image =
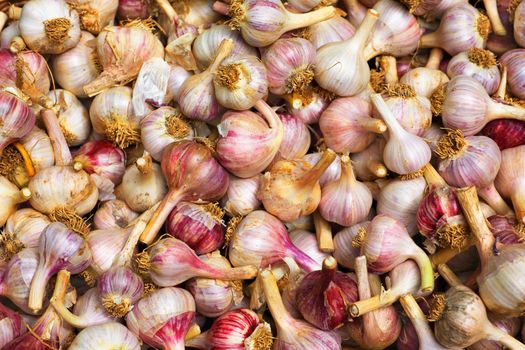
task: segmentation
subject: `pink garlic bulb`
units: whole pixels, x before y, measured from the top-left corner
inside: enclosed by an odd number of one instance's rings
[[[493,95],[497,91],[501,78],[500,71],[496,60],[496,56],[490,51],[477,48],[472,48],[467,51],[459,53],[451,59],[447,67],[447,73],[450,78],[460,75],[470,76],[477,80],[485,89],[489,95]]]
[[[339,264],[350,269],[354,269],[355,264],[355,260],[360,254],[360,247],[357,247],[352,243],[354,239],[359,233],[359,232],[364,230],[366,231],[370,222],[368,221],[364,221],[353,226],[344,228],[335,235],[333,239],[334,245],[334,249],[333,255]]]
[[[311,144],[311,138],[310,131],[306,125],[300,119],[289,114],[279,114],[279,118],[283,125],[283,139],[279,148],[278,154],[274,160],[275,161],[279,158],[289,159],[287,160],[301,158],[307,154]]]
[[[73,162],[74,160],[73,166],[75,170],[83,169],[89,174],[97,174],[110,180],[117,186],[122,180],[125,170],[125,153],[119,148],[115,146],[111,142],[103,140],[99,141],[91,141],[84,143],[74,157]]]
[[[254,210],[258,209],[261,204],[257,197],[257,193],[260,182],[260,175],[256,175],[252,177],[243,179],[230,175],[230,179],[228,189],[225,195],[221,199],[221,205],[230,216],[245,216]]]

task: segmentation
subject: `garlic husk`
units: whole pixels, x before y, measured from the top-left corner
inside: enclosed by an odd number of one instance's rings
[[[35,312],[28,307],[28,301],[31,283],[39,262],[38,248],[25,248],[11,258],[0,280],[0,294],[7,298],[26,313],[31,314]]]
[[[49,218],[41,213],[30,208],[16,210],[7,220],[0,244],[1,253],[0,256],[8,258],[19,251],[24,248],[33,248],[38,247],[40,236],[43,231],[50,223]]]
[[[89,115],[94,131],[105,136],[111,141],[123,149],[140,142],[140,125],[139,127],[140,118],[134,114],[132,104],[132,88],[125,86],[120,87],[116,87],[106,90],[94,98],[90,107]]]
[[[385,164],[390,170],[402,175],[413,173],[419,170],[430,161],[432,153],[429,146],[423,139],[415,135],[408,133],[399,123],[383,99],[380,94],[373,94],[371,97],[372,102],[378,112],[384,120],[388,127],[388,139],[383,152],[383,156]]]
[[[141,213],[150,208],[164,197],[168,191],[166,182],[159,164],[152,162],[150,167],[145,169],[137,167],[137,163],[128,166],[124,174],[121,185],[117,189],[117,197],[125,202],[135,212]]]
[[[290,94],[294,92],[300,93],[313,81],[313,68],[315,61],[315,48],[308,40],[300,38],[287,38],[285,39],[279,39],[265,50],[261,59],[267,69],[268,81],[270,92],[277,95]]]
[[[146,296],[140,300],[126,317],[126,324],[128,328],[132,332],[148,345],[160,348],[179,350],[184,348],[184,339],[195,318],[195,303],[191,294],[187,291],[180,288],[170,287],[157,290]]]
[[[497,65],[496,56],[490,51],[476,48],[472,48],[469,50],[455,55],[450,61],[447,67],[447,74],[451,79],[457,75],[465,75],[470,76],[477,80],[485,89],[490,96],[497,91],[501,77],[499,68]]]
[[[377,213],[384,214],[396,219],[405,225],[410,235],[413,236],[418,232],[416,222],[416,214],[420,203],[423,198],[427,184],[424,178],[422,176],[409,180],[395,179],[381,189],[377,203]]]
[[[233,266],[239,266],[254,265],[260,267],[264,267],[279,262],[285,257],[292,257],[297,263],[302,268],[306,271],[311,271],[320,269],[321,265],[299,249],[291,241],[285,226],[280,220],[265,211],[257,210],[252,212],[242,219],[234,231],[229,242],[228,256],[230,261]]]
[[[221,24],[216,24],[199,34],[195,40],[192,47],[192,51],[199,66],[204,69],[208,67],[212,63],[213,59],[222,40],[227,39],[233,39],[234,45],[230,56],[257,56],[257,50],[251,46],[247,45],[243,40],[240,33],[237,31],[232,31],[227,25]]]
[[[29,48],[43,54],[59,54],[73,48],[79,41],[81,32],[78,13],[74,10],[70,9],[65,1],[61,0],[33,0],[23,5],[21,16],[19,20],[19,26],[22,37]]]
[[[115,199],[103,203],[94,214],[93,219],[94,227],[99,230],[113,228],[124,228],[130,224],[133,220],[137,218],[139,214],[135,212],[123,201]]]
[[[319,183],[319,179],[336,157],[336,153],[328,148],[323,154],[319,161],[313,166],[303,160],[281,160],[275,163],[270,170],[263,175],[260,188],[259,187],[258,197],[267,211],[284,221],[293,221],[301,216],[308,215],[314,212],[317,208],[321,199],[321,189]]]
[[[66,90],[74,94],[79,98],[84,98],[88,95],[84,92],[83,86],[95,80],[100,73],[100,67],[95,45],[93,45],[94,36],[86,31],[82,31],[79,43],[71,49],[53,57],[51,63],[52,74],[60,86]]]
[[[352,96],[357,94],[366,89],[370,76],[370,71],[364,53],[365,46],[371,34],[372,29],[380,14],[376,10],[370,9],[365,18],[356,32],[349,40],[327,44],[318,50],[314,69],[315,73],[315,79],[321,87],[340,96]]]
[[[78,215],[83,216],[92,210],[96,205],[98,198],[98,189],[91,177],[85,171],[75,171],[72,167],[64,166],[54,166],[42,170],[35,175],[29,183],[28,187],[33,195],[30,200],[32,207],[45,214],[51,214],[60,209],[68,208]]]
[[[265,322],[261,322],[257,314],[253,311],[249,309],[239,309],[227,313],[215,320],[208,331],[186,341],[186,345],[192,348],[203,349],[213,348],[236,349],[253,349],[270,350],[273,342],[270,325]]]
[[[383,178],[388,175],[388,170],[383,163],[383,149],[386,141],[382,138],[377,138],[366,148],[360,152],[352,154],[352,164],[356,178],[362,181],[373,181],[377,179]]]
[[[55,105],[56,105],[60,108],[56,112],[60,127],[69,146],[79,146],[85,143],[87,140],[91,131],[91,124],[87,109],[77,98],[74,94],[66,90],[58,89],[54,90],[51,90],[47,95]]]
[[[243,298],[242,281],[226,281],[217,279],[195,278],[186,282],[185,286],[193,296],[195,300],[196,308],[197,312],[207,317],[217,317],[241,304]],[[221,256],[219,252],[215,251],[213,253],[201,256],[200,259],[213,266],[227,268],[231,268],[229,261],[225,258]]]
[[[244,56],[240,57],[230,57],[222,61],[216,73],[213,81],[215,93],[217,100],[221,105],[227,108],[237,110],[247,110],[254,106],[256,102],[267,95],[268,87],[267,73],[264,65],[257,56]]]
[[[319,182],[322,188],[328,183],[336,180],[340,178],[341,172],[341,157],[337,155],[335,159],[328,167],[320,178]],[[302,158],[312,166],[314,166],[321,158],[323,153],[321,152],[314,153],[309,153]]]
[[[140,269],[148,272],[152,280],[156,285],[163,286],[172,286],[177,285],[190,279],[196,277],[229,280],[240,280],[253,278],[257,272],[257,267],[246,264],[240,267],[232,268],[228,268],[221,266],[214,266],[200,259],[190,247],[180,240],[171,237],[160,240],[156,243],[145,254],[139,255],[138,260]]]
[[[368,221],[364,221],[353,226],[344,228],[335,235],[333,239],[334,245],[334,249],[333,255],[339,264],[350,269],[354,269],[355,260],[360,254],[360,247],[354,247],[352,244],[353,239],[357,236],[360,230],[366,230],[370,222]]]
[[[289,237],[291,242],[300,250],[310,257],[320,265],[322,265],[324,259],[331,255],[320,250],[318,242],[315,234],[310,232],[303,229],[295,229],[289,232]]]
[[[142,65],[133,86],[132,103],[134,113],[138,119],[142,119],[156,108],[162,105],[166,100],[167,91],[171,68],[169,64],[160,57],[154,57],[145,61]]]
[[[28,305],[33,312],[37,312],[42,309],[45,288],[50,278],[57,272],[62,269],[66,269],[73,273],[78,273],[86,269],[91,263],[91,253],[82,237],[61,223],[56,222],[47,226],[41,236],[38,249],[39,255],[39,260],[38,265],[31,283]]]
[[[86,30],[94,34],[98,34],[102,29],[112,23],[119,5],[119,0],[66,0],[66,1],[70,8],[77,11],[79,15],[80,25],[81,29]]]
[[[91,326],[81,331],[75,338],[69,347],[72,350],[110,350],[118,347],[121,350],[141,350],[141,343],[137,337],[129,330],[124,326],[116,322],[109,322],[103,324]]]
[[[173,100],[177,101],[180,89],[183,84],[192,74],[181,66],[174,64],[170,64],[170,71],[166,93],[165,101],[169,102]]]
[[[284,349],[293,348],[299,350],[315,349],[322,350],[336,350],[341,349],[341,339],[337,333],[330,331],[322,331],[310,325],[309,323],[292,318],[286,309],[280,296],[276,281],[274,276],[270,270],[264,270],[261,274],[264,291],[269,309],[275,321],[277,330],[277,338],[274,344],[274,349]]]
[[[380,134],[385,132],[387,128],[384,122],[378,119],[371,118],[372,110],[370,103],[356,96],[353,97],[339,98],[333,101],[321,115],[319,122],[320,128],[327,146],[338,152],[349,152],[354,153],[361,152],[371,144],[375,138],[375,134]]]
[[[162,158],[162,152],[167,145],[179,140],[192,139],[194,135],[194,131],[190,124],[185,120],[178,109],[168,106],[163,106],[151,112],[144,118],[140,121],[141,133],[141,137],[144,147],[151,155],[155,160],[160,161]]]
[[[222,247],[224,243],[225,230],[223,220],[224,212],[216,203],[212,203],[205,205],[201,205],[185,202],[181,202],[172,210],[165,223],[167,232],[172,236],[183,241],[199,255],[210,253]]]
[[[226,194],[221,199],[221,205],[228,214],[232,216],[245,216],[255,210],[260,208],[261,204],[256,195],[260,184],[260,175],[256,175],[248,178],[238,178],[232,175],[230,175],[229,185]]]
[[[142,63],[153,57],[164,58],[164,49],[162,44],[156,36],[142,26],[132,23],[130,25],[122,27],[118,26],[108,26],[98,35],[96,40],[98,57],[103,71],[94,81],[84,85],[84,91],[89,96],[93,96],[108,88],[120,83],[126,83],[136,78],[139,73]]]
[[[341,177],[337,180],[326,184],[322,189],[321,200],[319,204],[319,211],[323,217],[328,221],[336,223],[342,226],[351,226],[365,220],[369,213],[372,205],[373,199],[370,190],[362,183],[356,180],[352,167],[350,157],[346,156],[341,156]]]
[[[221,136],[217,143],[217,153],[219,162],[229,171],[236,176],[243,178],[253,177],[261,172],[271,163],[278,151],[282,141],[284,132],[282,123],[278,116],[270,107],[267,103],[261,100],[256,103],[256,109],[264,116],[262,117],[250,111],[236,112],[228,112],[223,115],[221,122],[217,127],[218,131]]]
[[[32,193],[29,188],[25,188],[21,190],[4,176],[0,176],[0,192],[3,194],[0,198],[1,203],[0,208],[0,225],[3,226],[11,215],[16,211],[18,204],[24,202],[29,199]]]

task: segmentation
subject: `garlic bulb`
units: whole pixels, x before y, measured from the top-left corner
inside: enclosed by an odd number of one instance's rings
[[[332,99],[333,101],[333,95],[324,90],[317,88],[318,89],[309,87],[299,94],[286,95],[282,96],[287,100],[288,106],[288,112],[305,123],[308,124],[313,124],[318,122],[322,113],[327,107]]]
[[[334,160],[336,156],[332,150],[327,149],[323,154],[319,161],[313,166],[303,160],[281,160],[275,163],[269,171],[265,173],[262,179],[258,194],[259,198],[268,212],[276,216],[283,221],[293,221],[301,216],[310,214],[314,212],[318,206],[321,199],[321,191],[319,179],[325,171]]]
[[[117,348],[120,350],[141,350],[141,344],[137,337],[127,328],[119,323],[115,322],[110,322],[99,325],[89,327],[82,330],[74,339],[69,348],[72,350],[109,350]]]
[[[500,71],[497,65],[496,56],[490,51],[477,48],[472,48],[469,50],[455,55],[450,61],[447,67],[447,74],[451,79],[457,75],[465,75],[470,76],[477,80],[485,89],[489,95],[494,94],[500,84]]]
[[[224,60],[218,68],[213,81],[215,93],[218,102],[223,106],[230,109],[239,110],[247,110],[254,106],[256,102],[263,98],[267,95],[268,83],[266,69],[257,56],[244,56],[240,57],[231,57]]]
[[[320,128],[327,146],[337,152],[347,152],[354,153],[361,152],[371,144],[375,138],[375,135],[383,133],[387,130],[387,126],[382,120],[371,118],[372,110],[371,104],[360,97],[355,96],[353,97],[339,98],[333,101],[321,115],[319,122]]]
[[[185,139],[190,140],[194,135],[194,131],[190,124],[185,120],[179,110],[175,108],[167,106],[163,106],[151,112],[144,118],[140,121],[141,131],[141,139],[145,149],[148,151],[155,160],[160,161],[162,157],[162,152],[166,146],[176,141]]]
[[[134,212],[131,208],[128,207],[126,203],[120,200],[116,199],[114,200],[106,201],[100,206],[94,215],[93,218],[94,227],[97,229],[120,228],[124,228],[128,226],[134,219],[138,217],[138,213]]]
[[[71,49],[53,57],[51,63],[52,74],[60,86],[80,98],[84,98],[88,95],[84,92],[83,86],[95,80],[100,73],[100,67],[95,45],[93,45],[94,36],[88,32],[82,31],[79,43]]]
[[[140,119],[134,114],[131,102],[132,94],[132,88],[123,86],[121,87],[115,87],[104,91],[93,99],[89,112],[90,118],[94,131],[105,136],[111,141],[123,149],[140,142],[140,129],[139,125]]]
[[[289,114],[279,114],[279,117],[283,125],[284,134],[283,135],[283,139],[279,148],[278,154],[274,160],[274,162],[281,158],[288,159],[288,160],[301,158],[307,154],[311,144],[311,138],[310,131],[306,125],[300,119]]]
[[[321,266],[323,262],[330,254],[325,252],[321,251],[315,234],[304,230],[308,228],[302,229],[295,229],[289,232],[289,236],[292,243],[294,245],[315,261]]]
[[[223,115],[221,122],[217,127],[220,137],[217,143],[217,150],[218,159],[223,166],[234,175],[244,178],[251,177],[261,172],[271,163],[279,149],[283,136],[283,125],[278,116],[268,104],[262,100],[256,102],[256,108],[262,115],[262,117],[250,111],[236,112],[228,112]]]
[[[337,180],[329,183],[322,188],[321,200],[319,204],[319,211],[323,217],[328,221],[336,223],[342,226],[351,226],[364,220],[368,215],[372,205],[373,199],[370,190],[362,183],[356,180],[352,167],[350,157],[346,156],[341,156],[341,177]]]
[[[145,61],[142,65],[133,86],[132,103],[134,113],[138,119],[142,119],[156,108],[161,105],[166,101],[167,89],[171,68],[169,64],[160,57],[154,57]]]
[[[232,39],[234,44],[231,54],[231,57],[242,56],[257,56],[257,50],[253,47],[246,44],[238,31],[232,31],[226,24],[215,24],[198,35],[195,39],[192,46],[192,51],[199,66],[203,69],[207,68],[212,62],[222,40],[227,39]]]
[[[59,54],[72,48],[79,42],[81,32],[78,14],[75,10],[70,9],[64,0],[31,0],[23,6],[21,15],[19,21],[19,26],[22,37],[29,48],[43,54]]]
[[[20,142],[28,153],[36,173],[55,164],[54,154],[51,142],[49,136],[41,129],[35,126],[30,133],[25,136]]]
[[[313,44],[316,49],[318,49],[324,45],[329,43],[346,40],[352,37],[355,33],[356,29],[346,18],[340,16],[336,16],[329,19],[312,25],[304,29],[303,28],[302,36]]]
[[[192,74],[181,66],[174,64],[170,64],[170,72],[168,80],[168,83],[165,100],[169,102],[173,100],[177,101],[178,96],[180,89],[183,84]]]
[[[373,104],[388,126],[389,132],[389,137],[383,152],[383,156],[385,164],[390,170],[403,175],[412,173],[419,170],[430,161],[432,153],[429,146],[423,139],[415,135],[408,133],[398,122],[382,98],[380,94],[372,94],[371,99]]]
[[[103,28],[109,25],[113,22],[119,4],[119,0],[66,0],[66,1],[70,8],[76,10],[79,15],[80,25],[83,30],[86,30],[94,34],[98,34]]]
[[[6,178],[4,176],[0,176],[0,192],[2,195],[0,198],[1,203],[0,206],[0,226],[4,225],[9,217],[11,215],[15,212],[18,204],[27,201],[31,195],[30,189],[26,188],[20,189]]]
[[[1,256],[5,256],[9,258],[14,254],[24,248],[33,248],[38,247],[40,237],[43,231],[50,223],[50,221],[48,217],[35,210],[28,208],[24,208],[16,211],[9,217],[5,225],[5,231],[0,242]]]
[[[47,95],[55,105],[59,107],[57,111],[57,116],[61,130],[69,146],[79,146],[86,142],[91,131],[91,125],[87,109],[77,98],[74,94],[66,90],[60,89],[51,90]]]
[[[97,274],[99,274],[110,269],[114,261],[123,249],[130,234],[129,229],[124,229],[112,227],[111,228],[99,229],[93,230],[87,234],[86,239],[87,244],[92,253],[93,262],[90,267]]]
[[[19,20],[14,20],[16,21],[11,21],[7,26],[0,31],[0,48],[10,48],[10,45],[14,37],[20,37],[20,31],[18,25]]]
[[[368,221],[364,221],[350,227],[344,228],[335,235],[333,239],[334,247],[334,251],[333,255],[339,264],[350,269],[354,269],[355,264],[355,260],[360,254],[360,248],[353,245],[352,242],[359,232],[367,229],[370,222]]]
[[[367,148],[360,152],[352,154],[352,163],[356,178],[362,181],[373,181],[379,178],[385,178],[388,174],[388,170],[383,162],[383,151],[386,141],[382,138],[376,138]]]
[[[221,205],[228,214],[232,216],[245,216],[251,212],[259,208],[261,204],[256,195],[260,184],[260,175],[256,175],[252,177],[243,179],[230,175],[230,180],[227,192],[221,199]]]
[[[323,187],[328,183],[336,180],[340,178],[341,172],[341,157],[336,156],[335,160],[331,163],[322,175],[319,180],[319,184]],[[312,166],[314,166],[321,158],[324,152],[317,152],[315,153],[309,153],[302,158]]]
[[[120,185],[117,190],[117,197],[125,202],[133,210],[140,213],[150,208],[165,196],[168,188],[159,164],[149,161],[145,167],[139,165],[144,158],[140,158],[136,163],[131,165],[127,168]]]

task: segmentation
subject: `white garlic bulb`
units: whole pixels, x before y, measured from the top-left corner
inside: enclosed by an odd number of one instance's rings
[[[69,347],[70,350],[110,350],[114,349],[125,350],[141,350],[141,343],[137,337],[122,324],[115,322],[110,322],[99,325],[89,327],[82,330],[75,338]]]
[[[91,125],[87,109],[77,97],[72,93],[66,90],[60,89],[51,90],[47,95],[53,102],[58,107],[57,116],[60,128],[69,146],[79,146],[87,141],[91,131]]]
[[[31,159],[34,168],[36,172],[38,172],[46,168],[53,166],[55,162],[54,154],[50,138],[43,130],[35,126],[28,135],[25,136],[20,142],[28,153]]]
[[[79,41],[81,32],[78,13],[74,10],[70,9],[64,0],[30,0],[23,6],[19,22],[19,27],[22,37],[29,48],[43,54],[59,54],[74,47]]]
[[[17,204],[21,203],[25,201],[30,197],[31,193],[29,189],[25,188],[21,190],[15,185],[9,181],[6,177],[0,175],[0,226],[4,225],[9,217],[16,211]]]

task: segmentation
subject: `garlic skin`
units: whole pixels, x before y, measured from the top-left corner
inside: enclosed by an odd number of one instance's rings
[[[95,273],[100,274],[110,269],[114,261],[123,249],[131,232],[125,229],[111,227],[111,228],[92,230],[86,237],[86,242],[92,254],[92,262],[91,267]]]
[[[0,192],[2,195],[0,198],[0,226],[4,225],[9,217],[15,212],[18,204],[24,202],[29,199],[32,193],[27,187],[21,190],[4,176],[0,176]]]
[[[113,23],[119,4],[119,0],[66,0],[66,1],[70,8],[76,10],[79,15],[80,25],[83,30],[87,30],[93,34],[97,34],[105,27]]]
[[[259,60],[257,56],[243,56],[241,57],[230,57],[224,60],[219,67],[213,81],[216,98],[221,105],[227,108],[237,110],[247,110],[254,106],[256,102],[263,98],[267,95],[268,87],[267,73],[264,64]]]
[[[91,124],[87,109],[77,98],[74,94],[66,90],[61,89],[51,90],[47,95],[55,105],[60,106],[56,113],[60,127],[69,146],[79,146],[83,144],[87,141],[91,131]]]
[[[20,37],[20,31],[18,26],[19,20],[15,20],[11,22],[0,31],[0,48],[4,49],[5,48],[9,48],[11,43],[12,39],[16,37]]]
[[[62,166],[54,166],[42,170],[35,175],[30,181],[28,187],[33,195],[30,200],[30,203],[33,208],[45,214],[52,214],[56,209],[63,208],[68,208],[73,209],[75,213],[81,216],[85,215],[91,211],[96,205],[99,195],[97,187],[91,177],[85,171],[75,171],[72,167]]]
[[[243,298],[242,281],[227,281],[216,279],[198,278],[190,279],[185,286],[195,299],[196,309],[198,313],[204,316],[212,318],[217,317],[237,306],[241,304]],[[231,268],[229,261],[225,258],[221,256],[219,252],[215,251],[213,253],[201,256],[200,259],[215,267]]]
[[[292,94],[291,98],[287,99],[288,105],[288,112],[293,116],[301,120],[306,124],[314,124],[318,122],[322,113],[328,106],[331,99],[317,91],[314,89],[310,88],[303,91],[300,95]]]
[[[167,89],[171,68],[169,64],[160,57],[154,57],[145,61],[142,65],[133,86],[132,103],[134,113],[138,119],[142,119],[151,112],[158,106],[162,105],[166,100]]]
[[[432,154],[429,146],[423,139],[404,130],[390,110],[383,99],[378,93],[371,96],[372,103],[387,125],[389,132],[389,137],[384,149],[383,154],[385,165],[391,170],[401,175],[413,173],[419,170],[430,161]]]
[[[305,229],[295,229],[289,232],[289,237],[293,245],[310,257],[315,261],[321,266],[325,258],[329,257],[331,255],[328,253],[322,252],[319,247],[315,234],[304,230]]]
[[[425,67],[418,67],[408,71],[400,78],[399,82],[410,86],[415,90],[416,95],[428,98],[429,99],[437,88],[443,84],[447,83],[450,80],[446,73],[438,69],[433,69]]]
[[[257,197],[257,193],[260,183],[261,175],[256,175],[252,177],[243,179],[230,175],[229,185],[226,194],[221,199],[221,205],[230,216],[245,216],[251,212],[260,208],[261,204]]]
[[[501,57],[499,62],[507,67],[507,71],[508,87],[513,94],[522,99],[525,98],[525,91],[522,86],[524,78],[522,69],[525,55],[525,49],[515,49],[505,52]],[[523,7],[523,5],[519,4]]]
[[[23,5],[21,16],[19,20],[19,26],[22,37],[29,48],[43,54],[59,54],[72,48],[79,42],[81,32],[78,14],[75,10],[70,9],[64,0],[33,0]]]
[[[16,244],[21,244],[23,248],[33,248],[38,247],[40,236],[44,230],[50,223],[49,218],[37,211],[30,208],[24,208],[16,211],[9,217],[5,225],[5,233],[12,236],[16,240]]]
[[[257,56],[257,49],[245,43],[241,36],[240,32],[231,30],[226,24],[215,24],[201,33],[195,38],[192,47],[192,52],[200,68],[203,69],[207,68],[212,62],[221,42],[225,39],[232,39],[234,44],[231,54],[231,57],[244,56]]]
[[[256,108],[264,116],[262,117],[250,111],[236,112],[228,112],[223,115],[221,122],[217,127],[220,137],[217,143],[216,150],[220,164],[234,175],[243,178],[253,177],[265,169],[271,162],[278,151],[283,138],[283,125],[277,114],[263,101],[261,100],[256,103]]]
[[[117,188],[116,192],[117,197],[125,202],[135,212],[141,213],[150,208],[164,197],[168,191],[168,188],[164,177],[160,165],[152,162],[151,167],[145,174],[134,164],[130,165],[126,170],[123,177],[121,185]]]
[[[387,176],[388,170],[383,162],[383,149],[386,142],[383,138],[375,138],[371,145],[360,152],[352,154],[352,163],[356,178],[362,181],[373,181],[379,178],[383,178]]]
[[[371,118],[372,110],[371,104],[357,96],[352,97],[340,98],[333,101],[321,115],[319,122],[320,128],[327,146],[337,152],[357,153],[362,151],[370,145],[378,134],[384,133],[387,128],[386,124],[380,120]]]
[[[177,349],[184,349],[184,338],[195,317],[195,303],[191,294],[184,289],[172,287],[158,289],[140,300],[126,317],[126,324],[129,330],[140,337],[139,338],[147,344],[156,348]]]
[[[273,94],[280,95],[289,94],[295,92],[302,92],[310,83],[313,79],[313,66],[315,62],[316,52],[314,47],[308,40],[300,38],[287,38],[285,39],[279,39],[265,50],[261,59],[267,69],[269,89]]]
[[[326,44],[346,40],[352,37],[355,33],[356,29],[346,18],[340,16],[336,16],[329,19],[312,25],[306,28],[305,38],[313,44],[316,50]]]
[[[27,135],[35,125],[36,116],[26,103],[11,93],[5,92],[0,92],[0,151],[3,151],[6,146]]]
[[[323,187],[328,183],[339,179],[341,175],[341,156],[336,156],[335,160],[331,163],[320,178],[318,183]],[[321,152],[314,153],[309,153],[302,158],[312,166],[314,166],[321,158],[323,153]]]
[[[121,350],[141,350],[141,343],[137,337],[129,330],[124,326],[116,322],[109,322],[102,324],[89,327],[82,330],[75,338],[69,347],[72,350],[110,350],[118,347]]]
[[[122,180],[125,170],[125,165],[126,163],[124,151],[115,146],[111,142],[104,140],[100,140],[98,141],[91,141],[84,143],[75,155],[73,160],[74,162],[73,166],[75,170],[84,169],[87,173],[100,175],[100,176],[110,180],[113,184],[118,185]]]
[[[16,312],[10,309],[2,304],[0,304],[0,347],[2,348],[12,340],[16,338],[22,334],[24,330],[25,323],[21,316]]]
[[[140,119],[134,114],[131,102],[132,96],[132,88],[125,86],[109,88],[96,96],[92,102],[89,113],[90,118],[94,131],[106,137],[123,149],[140,142],[140,127],[139,125]]]
[[[482,84],[489,95],[494,94],[500,84],[501,76],[499,68],[497,64],[496,57],[491,51],[476,48],[472,48],[469,50],[455,55],[450,61],[447,67],[447,74],[451,79],[457,75],[466,75],[472,77]]]
[[[168,102],[172,100],[177,101],[178,96],[180,89],[183,84],[188,78],[192,76],[192,73],[191,73],[182,67],[178,65],[174,64],[170,64],[170,72],[168,80],[168,83],[165,100]]]
[[[273,162],[281,158],[288,159],[288,160],[301,158],[307,154],[311,144],[311,136],[310,131],[306,125],[299,119],[289,114],[279,114],[279,118],[283,125],[283,139],[279,148],[279,152]]]
[[[360,230],[366,230],[370,222],[368,221],[364,221],[350,227],[344,228],[335,235],[333,239],[334,245],[334,249],[333,255],[339,264],[350,269],[354,269],[355,265],[355,260],[360,254],[360,248],[354,247],[352,243],[353,239],[357,236]]]
[[[38,172],[55,164],[55,158],[50,138],[43,130],[35,126],[25,137],[20,140],[20,143],[24,146],[30,157],[36,172]]]
[[[371,192],[366,185],[356,180],[352,167],[350,157],[346,156],[341,156],[341,177],[336,181],[329,183],[322,188],[321,200],[319,204],[319,211],[325,220],[336,223],[342,226],[351,226],[364,220],[369,215],[373,200]]]
[[[83,98],[88,97],[83,88],[84,85],[88,84],[96,79],[100,73],[99,62],[95,45],[92,44],[95,37],[88,32],[82,31],[79,43],[73,48],[53,57],[51,61],[51,67],[53,75],[59,85],[79,98]]]
[[[26,313],[31,314],[35,312],[28,307],[28,302],[31,283],[39,262],[38,248],[25,248],[13,256],[9,262],[4,273],[0,279],[0,294],[7,298]]]
[[[521,321],[519,318],[505,318],[500,320],[493,316],[494,315],[489,314],[488,317],[491,322],[494,326],[507,333],[512,337],[516,337],[520,331]],[[467,348],[469,350],[502,350],[506,347],[502,345],[495,341],[483,340],[478,342],[477,342]]]
[[[525,147],[523,146],[516,147],[507,149],[501,152],[501,164],[495,182],[496,188],[501,195],[506,198],[510,198],[512,201],[517,220],[523,222],[525,221],[525,208],[522,197],[525,188],[523,185],[525,177],[521,167],[523,163],[522,157],[525,152]]]
[[[129,267],[121,266],[112,266],[111,268],[100,275],[97,281],[97,289],[103,305],[109,315],[116,318],[124,317],[140,299],[144,293],[144,284],[141,277],[132,271]]]
[[[284,221],[293,221],[301,216],[308,215],[314,212],[317,208],[321,199],[321,188],[319,183],[319,179],[335,158],[337,154],[328,148],[323,154],[319,161],[313,166],[303,160],[281,160],[275,163],[270,170],[263,175],[258,194],[258,197],[267,211]]]
[[[140,121],[141,139],[145,149],[149,152],[154,159],[158,161],[162,160],[162,154],[166,146],[176,141],[183,140],[191,140],[195,134],[193,129],[189,123],[185,120],[178,109],[168,106],[163,106],[151,112],[144,118]]]
[[[123,201],[115,199],[103,203],[94,214],[93,219],[94,227],[100,230],[112,228],[126,228],[133,220],[137,218],[139,214],[135,212]]]

